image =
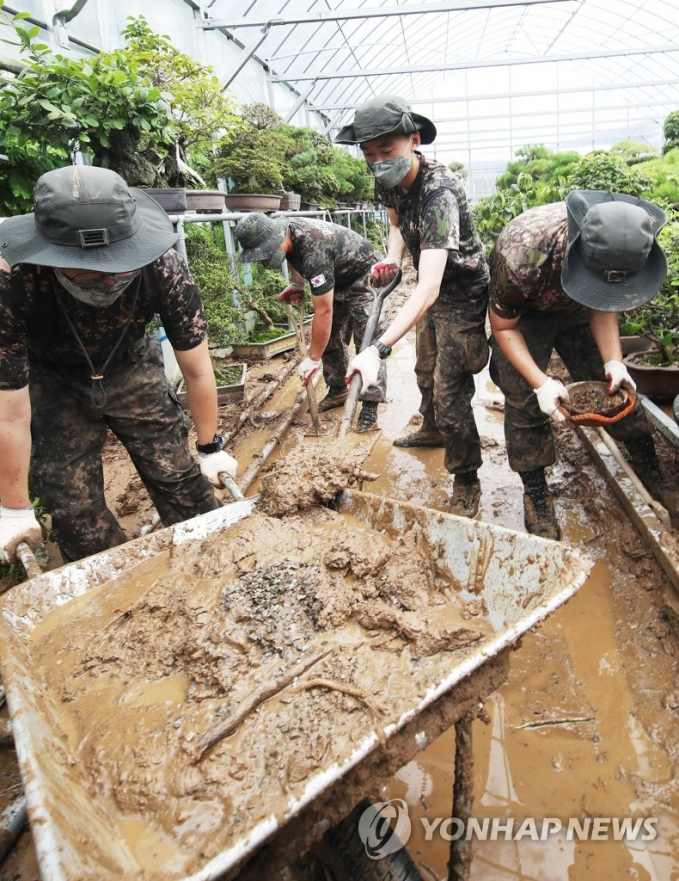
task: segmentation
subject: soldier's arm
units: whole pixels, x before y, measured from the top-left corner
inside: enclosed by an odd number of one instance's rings
[[[28,474],[31,450],[31,436],[30,429],[31,413],[28,386],[17,390],[0,390],[0,503],[9,508],[24,508],[30,505],[28,490]]]
[[[196,429],[198,444],[210,444],[217,432],[218,422],[216,382],[209,354],[207,337],[192,349],[181,351],[175,350],[176,358],[186,384],[189,406]]]
[[[603,312],[592,309],[588,309],[589,324],[596,343],[604,363],[612,361],[622,362],[622,351],[619,333],[618,316],[617,312]]]
[[[288,261],[288,270],[291,284],[301,284],[303,288],[305,283],[305,279]]]
[[[313,296],[314,312],[309,350],[309,358],[314,361],[320,361],[330,338],[332,324],[334,288],[323,294]]]
[[[504,318],[497,314],[491,306],[489,313],[491,329],[498,346],[509,362],[534,389],[540,388],[549,378],[536,364],[527,346],[523,335],[518,327],[520,316],[512,318]]]
[[[398,217],[394,208],[387,208],[387,213],[390,224],[388,238],[387,257],[391,257],[401,261],[406,249],[406,246],[400,230]]]
[[[385,333],[378,338],[386,345],[392,346],[402,338],[422,317],[434,303],[438,297],[449,252],[445,249],[428,249],[421,252],[417,285],[410,297],[401,308]]]

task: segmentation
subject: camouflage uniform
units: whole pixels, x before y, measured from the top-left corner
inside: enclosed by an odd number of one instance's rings
[[[109,308],[94,308],[79,302],[61,289],[51,268],[19,264],[9,273],[0,272],[0,389],[20,389],[29,384],[32,414],[31,485],[52,517],[53,531],[65,559],[74,560],[124,542],[128,539],[108,508],[104,498],[101,453],[109,427],[128,451],[166,526],[213,509],[220,504],[188,448],[188,420],[166,381],[159,342],[145,333],[146,324],[158,312],[174,349],[191,350],[206,337],[206,320],[198,291],[179,255],[172,250],[144,268],[138,286],[136,281]],[[101,369],[126,325],[128,331],[104,374],[105,405],[98,407],[93,402],[93,386],[86,363],[57,300],[62,301],[97,371]]]
[[[448,256],[438,300],[417,325],[417,358],[415,370],[422,398],[420,409],[426,427],[439,429],[446,438],[445,466],[451,473],[461,474],[477,470],[481,464],[480,443],[471,405],[474,389],[473,374],[481,371],[487,362],[489,350],[485,332],[488,280],[488,268],[464,189],[459,179],[443,165],[418,153],[420,169],[413,185],[406,194],[376,185],[376,200],[396,211],[400,232],[418,270],[421,251],[428,249],[448,249]]]
[[[323,354],[324,379],[328,387],[344,388],[349,359],[349,345],[352,337],[359,352],[368,317],[376,294],[370,282],[369,269],[382,258],[363,237],[344,226],[308,218],[295,218],[290,221],[289,229],[294,248],[287,254],[287,261],[310,283],[312,294],[318,296],[334,289],[333,300],[333,314],[330,338]],[[376,386],[360,393],[360,400],[382,402],[386,400],[386,364],[381,363]],[[374,336],[384,333],[388,326],[386,309],[383,309]]]
[[[574,381],[605,378],[602,359],[589,326],[588,310],[568,297],[561,285],[561,271],[568,240],[565,202],[559,202],[531,209],[510,222],[500,234],[490,258],[491,279],[490,292],[491,307],[502,318],[510,319],[520,316],[518,327],[535,362],[545,372],[554,349],[559,354]],[[553,464],[556,459],[553,437],[548,416],[542,413],[531,386],[507,360],[495,341],[491,339],[492,355],[490,369],[491,377],[505,395],[505,435],[510,467],[517,472],[530,471]],[[637,406],[628,418],[606,429],[616,438],[623,441],[649,435],[652,431],[641,406]]]

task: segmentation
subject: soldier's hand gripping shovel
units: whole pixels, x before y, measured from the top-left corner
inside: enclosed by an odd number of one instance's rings
[[[401,281],[402,273],[399,269],[392,281],[385,287],[380,290],[375,297],[372,305],[359,351],[364,351],[372,343],[379,318],[385,300]],[[357,371],[352,377],[340,427],[338,436],[341,440],[346,436],[347,432],[353,421],[362,384],[362,377]]]
[[[298,325],[295,319],[291,304],[285,301],[285,306],[291,323],[296,335],[298,348],[301,358],[305,359],[308,354],[304,332],[304,327],[305,305],[303,299],[300,305],[300,321]],[[309,411],[316,435],[321,436],[321,429],[318,411],[318,406],[312,379],[310,377],[305,387],[307,392]]]

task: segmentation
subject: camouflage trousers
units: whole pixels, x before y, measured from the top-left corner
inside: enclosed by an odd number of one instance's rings
[[[369,274],[367,273],[349,287],[335,290],[333,298],[333,314],[330,338],[323,354],[323,372],[326,386],[345,388],[345,377],[349,361],[349,345],[353,335],[356,352],[360,351],[361,344],[370,312],[375,298],[375,293],[369,282]],[[382,361],[380,367],[376,386],[361,392],[359,400],[381,402],[386,401],[386,363]],[[382,308],[375,333],[375,338],[385,332],[388,326],[386,308]]]
[[[455,474],[474,471],[481,467],[482,461],[480,442],[471,404],[475,389],[473,374],[479,373],[488,361],[489,349],[485,329],[485,306],[474,311],[455,308],[440,297],[416,325],[416,359],[415,372],[421,396],[420,410],[426,428],[440,431],[446,439],[444,463],[447,470]]]
[[[153,501],[164,525],[176,523],[219,507],[220,503],[188,448],[188,418],[166,381],[160,345],[155,338],[148,338],[148,346],[137,352],[138,363],[125,362],[111,369],[104,381],[107,398],[103,409],[96,409],[90,400],[91,386],[86,366],[76,374],[49,370],[32,363],[29,384],[32,414],[32,452],[30,470],[31,485],[52,518],[53,533],[64,558],[70,562],[125,542],[128,538],[105,502],[102,452],[108,429],[123,443]]]
[[[505,395],[505,412],[504,429],[510,468],[515,471],[528,471],[554,464],[556,457],[554,441],[549,418],[539,408],[536,396],[531,386],[507,360],[500,350],[495,340],[491,338],[492,354],[490,368],[491,377]],[[518,325],[534,360],[542,371],[546,371],[553,350],[559,354],[574,381],[605,379],[602,359],[590,329],[586,307],[574,305],[573,309],[522,315]],[[650,434],[652,430],[641,405],[637,404],[632,414],[621,422],[606,428],[613,437],[622,441]]]

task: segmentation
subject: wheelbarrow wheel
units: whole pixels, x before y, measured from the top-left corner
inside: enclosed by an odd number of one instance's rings
[[[315,845],[312,852],[315,858],[314,881],[423,881],[404,846],[396,852],[376,859],[370,858],[358,833],[358,823],[361,816],[372,805],[365,799],[339,824],[327,832],[321,841]]]

